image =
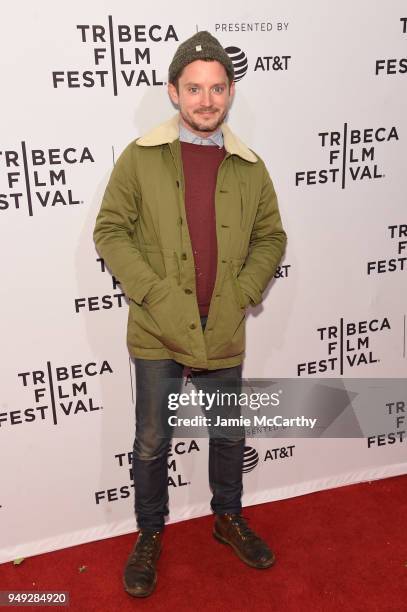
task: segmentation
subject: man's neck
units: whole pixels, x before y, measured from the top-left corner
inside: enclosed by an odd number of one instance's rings
[[[195,144],[205,144],[218,146],[220,149],[223,145],[223,133],[220,127],[214,132],[210,133],[205,133],[205,136],[198,134],[185,125],[180,120],[180,140],[188,142]]]

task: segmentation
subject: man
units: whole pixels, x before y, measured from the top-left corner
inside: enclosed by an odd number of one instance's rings
[[[124,588],[133,596],[145,597],[153,591],[157,577],[156,566],[160,551],[165,516],[168,512],[167,461],[171,430],[164,435],[161,425],[168,406],[168,393],[180,389],[184,366],[189,366],[196,386],[203,389],[231,387],[238,391],[241,387],[241,373],[245,342],[245,311],[248,306],[258,304],[282,256],[286,241],[273,186],[263,161],[242,143],[224,122],[235,92],[233,64],[218,41],[207,32],[199,32],[179,46],[169,68],[168,94],[180,111],[175,117],[130,144],[119,158],[108,184],[97,220],[94,235],[97,248],[129,298],[128,346],[136,365],[136,433],[133,456],[136,512],[140,533],[124,572]],[[243,562],[255,568],[268,568],[274,563],[274,555],[265,542],[250,529],[241,514],[242,474],[244,435],[209,437],[209,480],[213,495],[211,505],[216,516],[213,535],[220,541],[230,545]]]

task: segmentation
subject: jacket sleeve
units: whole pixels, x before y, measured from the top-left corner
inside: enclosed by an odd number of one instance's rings
[[[251,305],[258,305],[262,299],[262,294],[271,280],[284,253],[286,242],[286,234],[283,228],[278,207],[277,197],[270,177],[264,162],[260,160],[263,167],[262,180],[262,187],[258,207],[249,242],[249,252],[244,265],[237,279],[241,289],[250,301]]]
[[[137,169],[134,157],[133,148],[135,144],[131,143],[123,152],[117,161],[106,188],[100,210],[97,217],[93,235],[96,247],[102,257],[113,274],[119,281],[125,294],[136,303],[141,304],[145,296],[151,288],[159,283],[161,279],[144,260],[134,240],[135,228],[138,218],[138,202],[140,198],[140,193],[137,181]]]

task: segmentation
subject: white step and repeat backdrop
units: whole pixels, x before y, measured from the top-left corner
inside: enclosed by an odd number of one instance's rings
[[[0,502],[0,562],[135,530],[130,454],[134,429],[134,374],[125,344],[127,306],[119,284],[112,278],[93,247],[92,233],[101,198],[115,159],[128,142],[174,114],[166,93],[167,68],[178,44],[199,29],[209,29],[242,67],[229,122],[238,135],[265,159],[275,184],[288,237],[288,250],[262,305],[251,311],[247,321],[247,353],[243,374],[248,377],[404,377],[406,372],[407,176],[407,6],[400,0],[389,3],[368,0],[335,2],[289,0],[250,4],[241,0],[208,3],[197,10],[192,3],[101,1],[58,3],[42,0],[35,3],[18,1],[1,8],[0,221],[1,291]],[[370,445],[366,439],[248,439],[244,502],[245,506],[354,482],[407,472],[406,442],[402,434],[407,392],[388,397],[388,428]],[[169,459],[171,522],[209,513],[206,439],[175,439]]]

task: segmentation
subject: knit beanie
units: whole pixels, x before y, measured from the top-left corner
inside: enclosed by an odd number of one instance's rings
[[[170,83],[174,83],[177,77],[184,67],[197,60],[215,60],[221,63],[225,69],[230,81],[234,79],[234,70],[232,62],[230,58],[217,39],[207,31],[200,31],[182,43],[179,46],[169,67],[168,79]]]

